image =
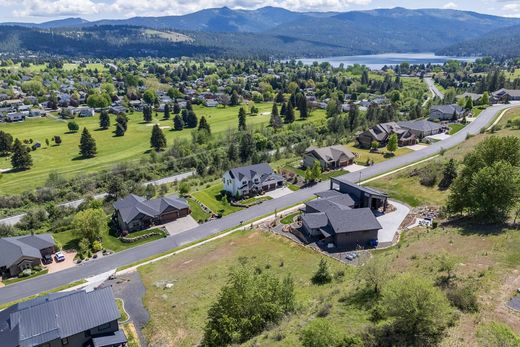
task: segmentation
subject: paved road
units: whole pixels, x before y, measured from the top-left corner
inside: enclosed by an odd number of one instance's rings
[[[156,186],[167,183],[170,183],[182,180],[191,176],[194,175],[194,172],[187,172],[185,173],[179,174],[148,182],[145,183],[145,185],[154,185]],[[13,226],[19,222],[25,214],[25,213],[17,215],[8,218],[0,219],[0,224],[5,224]],[[84,202],[84,198],[60,204],[58,205],[60,206],[77,208],[80,204]],[[102,199],[106,197],[107,193],[101,193],[103,194],[98,194],[93,197],[96,199]]]
[[[239,225],[241,221],[248,221],[298,203],[305,199],[313,197],[315,193],[328,189],[331,181],[324,181],[310,188],[300,190],[276,199],[270,200],[254,207],[237,212],[220,219],[211,221],[188,231],[163,239],[155,241],[105,257],[90,261],[62,271],[38,277],[10,285],[0,289],[0,304],[22,298],[42,292],[88,277],[159,254],[163,253],[172,249],[204,238]],[[361,171],[347,174],[341,177],[355,182],[379,175],[413,163],[436,154],[442,149],[447,149],[463,142],[468,134],[476,134],[492,120],[494,116],[512,105],[496,105],[483,111],[478,118],[460,131],[446,140],[435,143],[423,149],[376,164]]]
[[[425,77],[424,80],[427,85],[432,93],[436,96],[440,98],[440,99],[444,99],[444,94],[436,87],[432,78]]]

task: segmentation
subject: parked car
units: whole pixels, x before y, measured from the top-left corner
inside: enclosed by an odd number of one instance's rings
[[[60,262],[65,261],[65,257],[63,253],[61,252],[57,252],[54,257],[55,257],[56,262]]]
[[[53,262],[52,256],[49,254],[45,254],[47,255],[44,255],[42,259],[42,263],[45,265],[50,264]]]

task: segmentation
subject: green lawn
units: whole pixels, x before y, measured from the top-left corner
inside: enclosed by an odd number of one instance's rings
[[[40,271],[32,273],[30,276],[22,277],[15,277],[7,279],[2,281],[3,284],[7,286],[8,285],[22,281],[32,278],[40,276],[48,273],[48,269],[45,268]]]
[[[190,207],[191,211],[191,215],[195,220],[199,222],[202,221],[206,221],[210,216],[210,214],[206,212],[202,209],[198,203],[197,203],[192,199],[188,199],[188,203]]]
[[[449,134],[451,135],[455,134],[465,127],[465,125],[463,124],[456,123],[454,124],[450,124],[449,127],[450,129]]]
[[[365,165],[368,159],[376,163],[389,159],[385,157],[384,153],[386,153],[386,148],[379,148],[380,153],[371,153],[369,149],[365,149],[359,148],[355,146],[355,141],[345,145],[345,147],[353,153],[357,154],[356,163],[360,165]],[[395,156],[400,156],[412,152],[412,150],[405,148],[400,147],[395,153]]]
[[[116,298],[115,301],[121,316],[119,320],[117,321],[122,322],[126,322],[129,318],[129,317],[124,308],[124,304],[122,299],[118,298]]]
[[[223,201],[221,193],[223,189],[223,184],[219,183],[208,188],[192,193],[193,197],[200,201],[215,213],[220,213],[224,216],[241,210],[241,208],[233,206],[229,202]]]
[[[293,223],[295,217],[299,215],[301,213],[299,212],[295,212],[288,215],[281,219],[280,223],[287,225]]]
[[[87,127],[96,141],[98,154],[94,159],[78,159],[78,148],[81,131],[73,134],[68,133],[66,122],[50,118],[29,119],[24,122],[16,123],[0,123],[0,130],[7,132],[20,139],[31,139],[42,144],[42,148],[31,153],[34,164],[30,170],[21,172],[5,173],[0,176],[0,189],[4,194],[19,193],[43,185],[51,171],[55,170],[67,177],[71,177],[79,173],[92,173],[110,167],[117,162],[137,160],[146,155],[150,149],[151,125],[156,123],[162,126],[172,126],[172,120],[167,121],[154,117],[152,123],[146,125],[142,121],[142,113],[137,113],[129,115],[128,129],[124,137],[114,137],[113,130],[116,116],[111,116],[112,127],[107,130],[98,130],[99,116],[75,119],[81,128]],[[206,116],[215,136],[237,126],[238,107],[216,108],[206,108],[202,106],[194,106],[195,111],[199,117]],[[169,145],[173,142],[174,138],[190,138],[192,129],[186,129],[179,132],[164,130]],[[248,116],[247,123],[249,127],[266,125],[269,121],[269,115]],[[45,140],[50,139],[55,135],[61,136],[63,143],[59,146],[46,146]],[[0,169],[6,169],[11,167],[9,157],[0,158]],[[257,104],[260,112],[270,112],[271,104]]]

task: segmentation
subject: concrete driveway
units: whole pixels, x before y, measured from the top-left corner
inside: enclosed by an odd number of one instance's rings
[[[271,198],[276,199],[281,197],[292,193],[293,191],[290,189],[286,187],[282,187],[275,190],[271,191],[265,193],[266,196],[270,196]]]
[[[367,168],[367,166],[364,166],[356,164],[353,164],[343,167],[343,170],[350,172],[357,172],[363,170]]]
[[[452,136],[446,133],[438,133],[440,134],[431,135],[426,137],[426,139],[430,139],[436,141],[442,141],[447,139],[451,137]]]
[[[175,235],[194,228],[198,227],[199,225],[191,215],[182,218],[176,219],[178,220],[163,225],[166,229],[170,235],[170,236]]]
[[[407,146],[404,148],[407,148],[411,150],[416,151],[421,150],[427,147],[427,145],[419,144],[414,145]]]
[[[401,224],[410,211],[408,207],[402,204],[392,200],[388,202],[396,208],[396,210],[390,213],[385,214],[378,217],[377,218],[382,227],[382,229],[378,231],[378,237],[379,243],[391,243],[393,240]]]
[[[64,270],[72,267],[76,265],[74,262],[74,257],[76,256],[76,252],[64,252],[63,250],[64,257],[65,255],[65,260],[61,262],[56,262],[56,261],[53,254],[53,262],[50,264],[45,265],[48,270],[48,273],[52,273]]]

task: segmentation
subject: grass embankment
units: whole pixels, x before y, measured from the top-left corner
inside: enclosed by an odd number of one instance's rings
[[[231,205],[225,196],[226,195],[220,194],[223,190],[223,184],[219,183],[199,191],[193,192],[192,196],[201,202],[211,210],[215,213],[220,214],[224,216],[241,210],[242,208]]]
[[[2,283],[7,286],[8,285],[22,281],[37,277],[48,273],[48,269],[44,268],[42,270],[33,272],[31,275],[23,277],[17,277],[9,278],[5,280],[2,280]]]

